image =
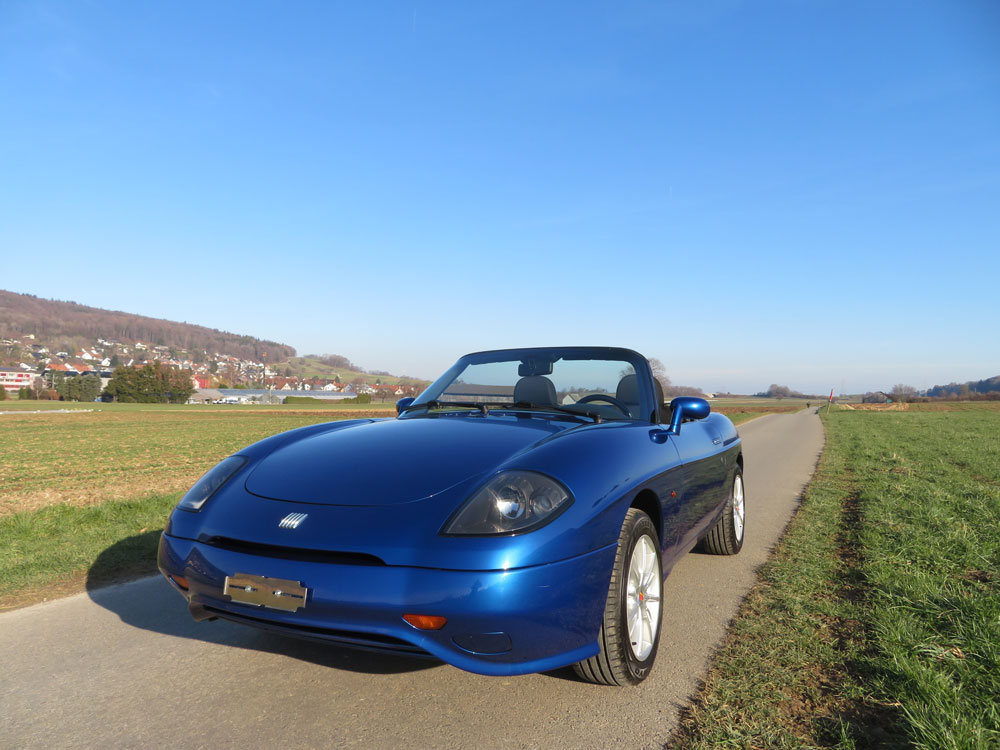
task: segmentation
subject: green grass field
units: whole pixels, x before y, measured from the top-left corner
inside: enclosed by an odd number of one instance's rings
[[[826,417],[827,445],[817,473],[774,558],[762,570],[759,583],[747,598],[692,709],[687,711],[671,748],[913,747],[930,749],[1000,747],[1000,537],[1000,414],[994,404],[957,404],[955,409],[917,408],[906,411],[833,411]]]

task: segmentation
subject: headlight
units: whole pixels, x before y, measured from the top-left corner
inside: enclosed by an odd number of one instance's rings
[[[505,535],[533,530],[556,518],[572,501],[571,495],[561,484],[542,474],[526,471],[509,471],[497,475],[477,491],[459,510],[445,526],[442,533],[452,535]]]
[[[247,463],[247,459],[241,456],[232,456],[223,460],[201,477],[181,499],[177,507],[184,510],[193,511],[199,511],[210,497],[220,488],[241,468]]]

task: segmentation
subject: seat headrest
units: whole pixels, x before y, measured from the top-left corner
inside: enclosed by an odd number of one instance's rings
[[[556,405],[556,391],[554,385],[546,376],[524,376],[515,384],[513,398],[516,403],[521,401],[546,405]]]
[[[639,404],[639,391],[637,375],[631,374],[623,377],[618,384],[616,392],[616,398],[620,401],[628,405],[635,405]]]

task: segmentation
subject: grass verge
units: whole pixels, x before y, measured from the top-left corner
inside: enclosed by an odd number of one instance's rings
[[[671,749],[835,747],[1000,748],[1000,725],[996,697],[1000,692],[1000,540],[995,531],[1000,520],[1000,440],[995,411],[985,409],[947,413],[834,411],[826,417],[827,445],[816,474],[793,521],[740,611],[693,705],[685,711]]]
[[[0,611],[39,601],[52,595],[63,595],[155,572],[156,551],[159,535],[170,511],[179,499],[180,493],[122,501],[112,501],[86,507],[60,505],[0,518]]]

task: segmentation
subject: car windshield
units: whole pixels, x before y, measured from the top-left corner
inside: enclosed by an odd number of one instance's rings
[[[566,413],[599,421],[649,418],[652,409],[646,383],[648,376],[641,356],[628,350],[590,347],[525,349],[484,352],[465,356],[431,386],[406,410],[410,413],[444,409],[478,409],[485,412],[505,409]]]

